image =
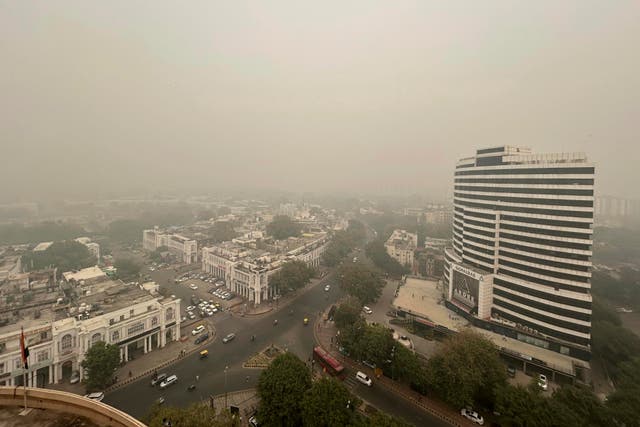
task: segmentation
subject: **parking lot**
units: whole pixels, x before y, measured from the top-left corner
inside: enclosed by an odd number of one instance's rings
[[[183,301],[183,316],[190,320],[198,318],[210,317],[227,310],[232,306],[242,302],[243,299],[226,289],[225,282],[222,280],[198,271],[192,271],[178,276],[173,280],[174,284],[184,289],[182,293],[189,292],[191,296]]]

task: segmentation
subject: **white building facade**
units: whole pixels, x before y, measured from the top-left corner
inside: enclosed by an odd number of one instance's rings
[[[412,266],[414,262],[414,254],[418,244],[418,239],[417,234],[408,232],[404,230],[395,230],[385,243],[385,248],[388,254],[402,265],[407,265]]]
[[[143,230],[143,249],[149,251],[153,251],[161,247],[167,247],[169,251],[177,257],[180,262],[187,264],[197,263],[198,259],[198,248],[197,241],[175,233],[167,233],[156,228],[157,229]]]

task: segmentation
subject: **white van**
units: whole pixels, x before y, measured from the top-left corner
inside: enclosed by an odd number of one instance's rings
[[[368,306],[364,306],[362,310],[364,310],[362,311],[369,315],[373,313],[373,312]]]
[[[356,379],[360,382],[368,386],[372,386],[372,380],[364,373],[360,371],[358,371],[356,375]]]
[[[176,375],[172,375],[168,377],[165,380],[160,383],[160,388],[163,389],[177,382],[178,377]]]

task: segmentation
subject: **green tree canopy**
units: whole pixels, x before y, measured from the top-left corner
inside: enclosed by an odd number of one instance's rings
[[[338,280],[341,287],[346,293],[359,299],[363,305],[376,301],[380,296],[385,282],[377,271],[361,263],[345,263],[338,271]]]
[[[360,403],[347,389],[342,383],[333,378],[324,377],[313,383],[312,387],[305,393],[302,402],[302,411],[303,425],[313,427],[336,426],[352,426],[358,424],[358,417],[356,412],[351,408],[356,408]]]
[[[300,225],[291,220],[292,219],[285,215],[279,215],[274,217],[273,221],[266,226],[266,230],[268,234],[278,240],[282,240],[291,237],[295,237],[299,235],[301,231]]]
[[[366,233],[364,226],[360,221],[350,220],[347,229],[335,232],[323,255],[323,263],[328,266],[331,267],[338,265],[364,238]]]
[[[617,390],[607,397],[606,407],[611,418],[617,421],[616,425],[622,425],[630,427],[640,427],[640,416],[638,416],[638,411],[640,407],[640,356],[628,361],[620,364],[618,370]]]
[[[22,264],[26,270],[35,270],[45,268],[49,266],[56,266],[62,272],[76,270],[95,265],[97,261],[95,257],[91,254],[85,245],[72,240],[68,241],[56,242],[43,251],[33,252],[26,254],[22,257]]]
[[[607,321],[594,321],[592,325],[592,347],[593,355],[601,359],[610,375],[616,380],[618,379],[618,366],[623,363],[631,360],[640,353],[640,338],[628,329],[614,324]]]
[[[366,247],[366,253],[376,266],[385,272],[393,276],[399,276],[408,274],[410,270],[405,266],[401,265],[398,261],[390,256],[387,252],[383,240],[377,239],[369,243]]]
[[[309,368],[297,357],[291,353],[286,353],[277,357],[260,376],[257,389],[258,395],[261,401],[261,406],[258,415],[258,421],[261,426],[281,426],[290,427],[302,425],[302,399],[305,393],[311,386],[311,374]]]
[[[210,238],[216,243],[220,242],[229,241],[233,239],[239,235],[235,230],[232,223],[225,221],[217,221],[207,232]]]
[[[114,266],[117,270],[117,273],[120,278],[132,277],[136,276],[140,273],[141,269],[141,265],[130,259],[126,258],[117,258],[114,262]]]
[[[412,425],[396,417],[391,416],[381,412],[377,412],[369,418],[367,425],[371,427],[411,427]]]
[[[498,350],[493,343],[478,333],[470,330],[465,330],[445,340],[439,350],[427,363],[426,375],[431,388],[444,400],[458,408],[478,403],[490,406],[495,400],[495,388],[506,383],[505,367],[499,358]]]
[[[144,420],[148,427],[167,427],[162,421],[170,421],[172,426],[177,427],[231,427],[239,425],[237,421],[233,419],[229,411],[224,410],[218,413],[207,405],[202,403],[195,403],[185,408],[179,407],[154,405],[149,413]]]
[[[362,318],[362,305],[359,299],[350,295],[337,307],[334,316],[335,325],[340,330],[353,325],[360,319]]]
[[[287,262],[275,273],[269,277],[269,285],[275,289],[276,289],[277,293],[283,295],[303,287],[308,284],[315,274],[314,270],[306,265],[307,264],[302,261],[295,260]]]
[[[85,379],[87,390],[102,390],[111,384],[115,371],[120,363],[120,352],[118,346],[99,341],[93,344],[86,353],[85,358],[80,365],[86,370],[86,375]]]

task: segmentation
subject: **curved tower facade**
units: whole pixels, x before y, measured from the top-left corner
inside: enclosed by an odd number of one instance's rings
[[[478,150],[473,157],[461,159],[456,166],[454,184],[453,246],[445,251],[446,262],[444,278],[447,285],[447,299],[455,309],[510,329],[517,339],[583,359],[588,358],[590,344],[592,299],[590,294],[591,282],[594,200],[594,167],[582,153],[535,154],[525,147],[502,146]]]

